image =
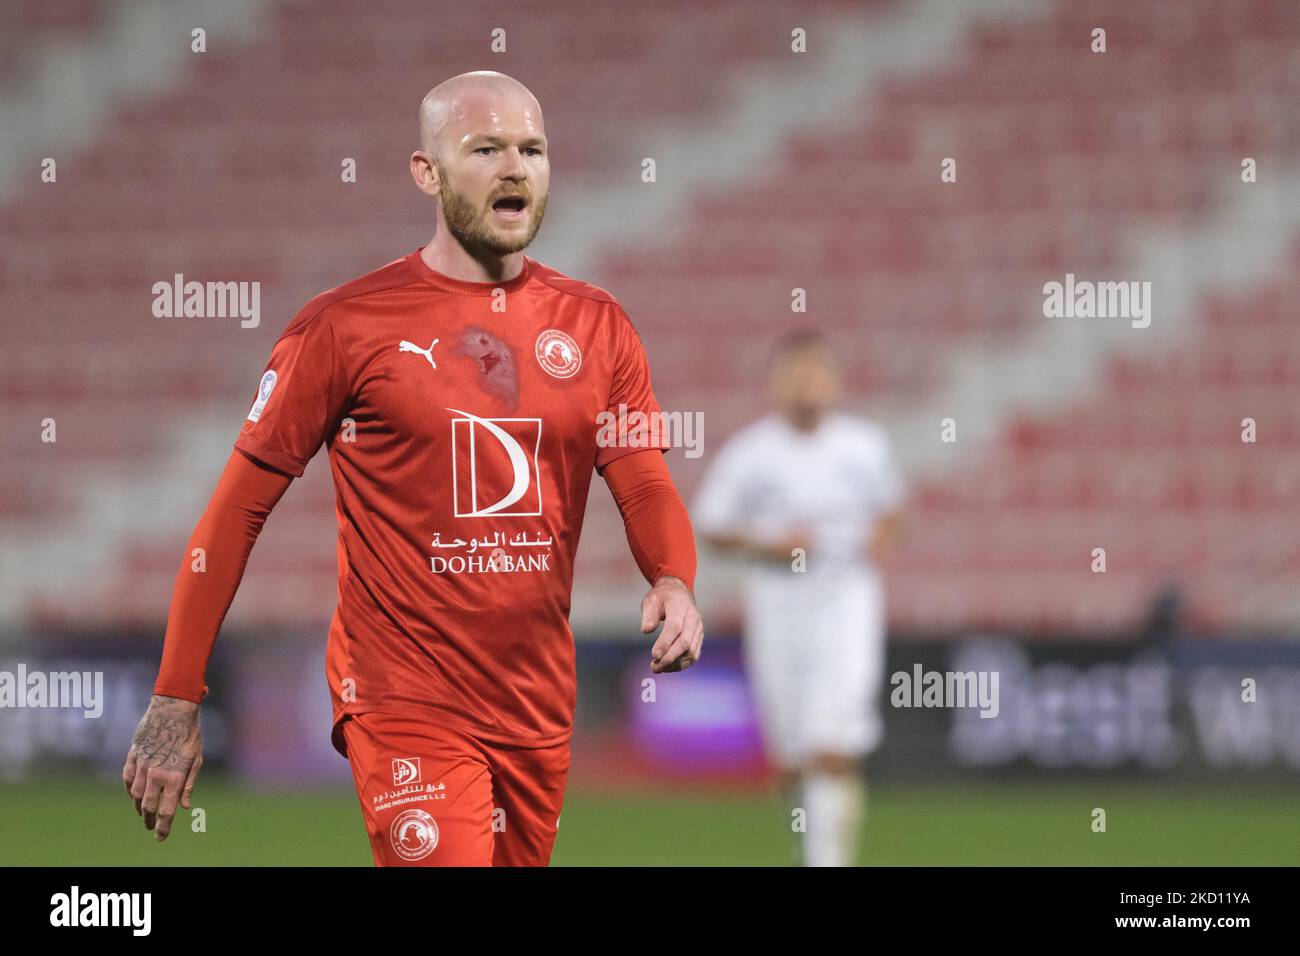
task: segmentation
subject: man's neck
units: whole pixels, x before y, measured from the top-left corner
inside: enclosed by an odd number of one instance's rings
[[[475,282],[506,282],[516,277],[523,271],[524,255],[522,251],[502,256],[487,254],[473,255],[445,230],[439,230],[421,251],[421,258],[429,268],[452,279]]]
[[[805,412],[786,408],[781,411],[782,416],[789,427],[798,432],[809,434],[816,432],[825,418],[826,412]]]

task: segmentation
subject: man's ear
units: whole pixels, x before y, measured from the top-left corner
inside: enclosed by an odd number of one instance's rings
[[[410,168],[412,177],[420,191],[431,197],[437,197],[440,192],[440,182],[437,170],[431,155],[423,150],[415,150],[410,157]]]

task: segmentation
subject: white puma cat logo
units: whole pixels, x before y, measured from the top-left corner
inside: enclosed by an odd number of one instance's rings
[[[421,354],[428,360],[430,365],[435,369],[437,368],[431,354],[433,347],[437,345],[440,340],[435,338],[428,349],[424,349],[406,340],[402,340],[399,345],[399,352],[413,352]]]

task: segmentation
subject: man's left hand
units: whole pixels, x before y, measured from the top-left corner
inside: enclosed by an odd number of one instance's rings
[[[693,594],[682,579],[665,575],[657,581],[642,601],[642,633],[652,633],[662,620],[665,624],[652,649],[651,669],[653,673],[674,672],[683,670],[699,660],[702,652],[703,625]]]

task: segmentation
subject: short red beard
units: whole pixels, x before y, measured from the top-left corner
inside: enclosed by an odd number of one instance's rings
[[[451,234],[469,253],[484,253],[500,257],[518,252],[530,245],[540,227],[546,206],[547,196],[526,206],[529,213],[527,228],[516,236],[503,237],[484,223],[484,215],[478,207],[452,185],[442,168],[438,166],[443,214]]]

